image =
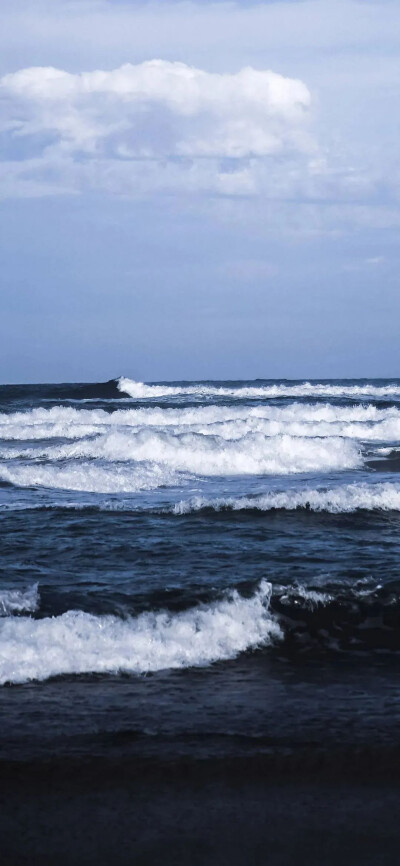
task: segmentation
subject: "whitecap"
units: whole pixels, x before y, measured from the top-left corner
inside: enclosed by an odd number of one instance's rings
[[[316,512],[349,513],[359,510],[367,510],[400,511],[400,484],[387,482],[370,484],[366,483],[355,483],[335,486],[330,488],[310,487],[300,489],[290,489],[283,491],[272,491],[255,496],[207,498],[202,496],[194,497],[188,500],[183,500],[173,506],[174,514],[185,514],[209,508],[217,511],[228,509],[235,511],[252,510],[268,511],[273,509],[294,510],[300,508],[306,508]]]
[[[270,385],[259,385],[239,386],[209,385],[202,382],[184,385],[170,385],[146,384],[121,376],[117,384],[119,391],[135,399],[142,399],[181,396],[207,397],[211,396],[244,399],[262,399],[286,397],[311,397],[360,398],[370,397],[380,399],[395,397],[400,397],[400,384],[392,384],[379,386],[368,383],[362,383],[355,385],[344,383],[334,385],[307,381],[300,383],[282,383]]]
[[[145,613],[124,620],[115,616],[98,616],[81,611],[69,611],[59,616],[34,620],[29,617],[3,619],[0,623],[0,683],[20,683],[32,680],[43,680],[54,675],[92,673],[125,673],[139,674],[166,669],[175,669],[209,665],[215,662],[232,659],[242,652],[266,645],[282,637],[281,629],[269,611],[271,586],[265,579],[251,598],[245,598],[233,591],[223,599],[207,605],[200,605],[176,614],[163,611]]]

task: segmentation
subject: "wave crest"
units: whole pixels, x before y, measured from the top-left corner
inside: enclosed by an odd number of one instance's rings
[[[252,598],[244,598],[234,591],[224,599],[208,605],[201,605],[174,615],[165,611],[145,613],[123,620],[115,616],[97,616],[81,611],[69,611],[60,616],[35,620],[26,617],[17,619],[8,618],[2,622],[0,629],[0,683],[20,683],[32,680],[43,680],[55,675],[91,673],[116,673],[123,672],[138,674],[154,671],[209,665],[213,662],[232,659],[242,652],[262,646],[282,637],[281,629],[270,613],[271,584],[263,580]]]
[[[356,385],[343,383],[335,385],[308,381],[297,383],[286,383],[244,386],[240,385],[229,387],[222,385],[199,383],[171,385],[163,384],[147,384],[124,377],[120,377],[117,381],[118,390],[134,399],[142,399],[183,396],[204,397],[225,397],[243,399],[262,399],[286,397],[302,398],[309,396],[315,397],[354,398],[370,397],[380,399],[400,397],[400,385],[394,383],[386,385],[373,385],[369,383],[361,383]]]
[[[113,463],[132,462],[131,478],[137,489],[145,489],[150,481],[152,487],[165,483],[165,469],[171,473],[187,473],[200,476],[222,476],[284,474],[354,468],[361,465],[362,460],[357,443],[337,437],[319,438],[293,437],[289,435],[281,435],[273,437],[250,433],[231,441],[215,435],[204,435],[197,433],[175,434],[162,431],[140,430],[129,432],[110,432],[93,439],[84,439],[72,444],[31,449],[2,451],[1,456],[5,459],[30,459],[45,458],[49,461],[87,459],[105,460]],[[3,467],[0,472],[0,478],[13,484],[18,476],[22,479],[25,468],[16,467],[13,471]],[[36,464],[32,464],[31,475],[37,477],[43,469]],[[87,466],[87,480],[97,471]],[[116,477],[124,471],[116,464],[115,469]],[[57,468],[57,474],[61,476],[62,470]],[[156,484],[153,476],[160,477]]]
[[[133,431],[143,429],[180,433],[190,432],[205,435],[217,435],[228,440],[237,439],[249,433],[260,433],[267,436],[286,434],[302,437],[340,436],[367,441],[391,441],[400,440],[400,410],[394,407],[379,409],[373,405],[337,406],[329,403],[317,404],[292,403],[286,406],[265,405],[249,406],[219,406],[214,404],[191,407],[169,408],[155,407],[120,409],[110,412],[100,409],[94,409],[66,407],[39,408],[7,414],[0,413],[0,439],[5,441],[20,440],[82,439],[109,431]]]
[[[298,490],[272,491],[261,495],[240,497],[223,497],[212,499],[198,496],[186,501],[182,500],[173,507],[173,512],[178,515],[209,509],[217,511],[229,510],[234,511],[259,510],[259,511],[308,509],[315,512],[350,513],[360,510],[400,511],[400,485],[388,482],[370,484],[362,483],[338,485],[329,489],[319,488],[306,488]]]

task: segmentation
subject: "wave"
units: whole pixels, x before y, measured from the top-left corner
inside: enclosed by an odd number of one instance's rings
[[[93,436],[112,430],[136,430],[147,428],[171,431],[175,433],[188,432],[215,435],[228,439],[236,439],[252,432],[272,436],[288,433],[289,435],[312,438],[316,436],[342,436],[368,441],[400,441],[400,410],[394,407],[379,409],[374,405],[338,406],[327,403],[317,405],[294,403],[286,407],[266,406],[202,406],[173,409],[156,407],[118,410],[108,412],[102,409],[87,409],[67,407],[38,408],[26,411],[0,415],[0,439],[7,441],[65,439],[73,440]]]
[[[271,585],[263,580],[252,598],[244,598],[234,590],[226,598],[208,605],[200,605],[180,613],[172,614],[165,611],[145,613],[124,620],[115,616],[98,616],[80,611],[69,611],[59,616],[34,620],[30,618],[7,618],[0,623],[0,684],[43,680],[60,674],[104,673],[126,673],[139,674],[166,669],[175,669],[209,665],[218,661],[233,659],[242,652],[266,645],[282,637],[281,629],[269,612]]]
[[[0,414],[1,463],[0,483],[23,487],[38,487],[94,493],[131,493],[184,484],[195,478],[280,475],[341,471],[363,467],[380,471],[397,471],[397,457],[391,453],[400,441],[400,409],[393,406],[379,408],[372,404],[336,405],[328,402],[317,404],[294,402],[287,406],[263,405],[210,405],[175,407],[146,406],[107,411],[103,408],[84,408],[57,406]],[[391,442],[389,455],[381,448]],[[304,507],[314,508],[315,498]]]
[[[226,440],[219,437],[191,433],[175,435],[169,433],[144,430],[136,433],[115,432],[71,444],[38,449],[10,450],[0,453],[5,460],[18,458],[36,460],[45,458],[50,461],[95,459],[108,461],[115,465],[106,469],[109,482],[115,471],[116,490],[127,489],[125,485],[128,476],[131,490],[145,489],[176,482],[177,473],[188,473],[192,476],[230,476],[304,473],[312,471],[329,471],[360,466],[363,461],[356,443],[338,438],[312,439],[283,435],[270,438],[259,434],[248,434],[238,440]],[[104,477],[105,467],[76,464],[70,468],[55,467],[54,479],[73,479],[75,485],[80,477],[83,485],[69,489],[100,490],[97,481],[99,471]],[[52,476],[52,466],[33,463],[28,467],[17,466],[10,468],[3,466],[0,470],[0,479],[17,484],[40,484],[37,479]],[[131,468],[123,469],[121,462],[132,463]],[[122,488],[119,481],[122,475],[124,479]],[[112,484],[107,484],[107,489],[112,491]]]
[[[16,590],[0,590],[0,617],[8,616],[15,613],[34,612],[38,609],[39,603],[39,599],[38,584],[36,583],[26,590],[22,591]]]
[[[299,383],[286,383],[251,385],[244,386],[239,384],[230,386],[204,383],[200,382],[196,383],[171,385],[163,384],[147,384],[124,377],[120,377],[117,381],[117,386],[119,391],[137,400],[167,397],[189,396],[198,397],[225,397],[243,399],[271,399],[285,397],[304,398],[302,397],[366,398],[387,399],[400,397],[400,384],[374,385],[369,382],[363,382],[356,385],[343,382],[339,384],[330,384],[306,381]]]
[[[400,485],[392,483],[355,483],[335,486],[329,489],[321,488],[304,488],[300,490],[272,491],[261,495],[240,497],[223,497],[212,499],[198,496],[186,501],[183,500],[173,506],[173,513],[180,515],[210,509],[216,511],[237,511],[256,510],[260,511],[305,509],[315,512],[344,513],[351,513],[360,510],[400,511]]]
[[[166,468],[155,464],[150,466],[141,465],[133,468],[129,466],[113,465],[98,466],[88,462],[82,461],[63,466],[39,464],[33,463],[27,466],[0,466],[0,479],[18,487],[42,487],[52,489],[67,490],[90,493],[133,493],[144,490],[151,490],[161,487],[174,485],[179,483],[179,476]]]
[[[135,616],[97,615],[78,610],[70,610],[60,615],[35,619],[30,616],[16,616],[12,614],[37,610],[37,586],[23,593],[9,591],[9,609],[0,621],[0,684],[21,683],[62,675],[99,674],[128,674],[137,675],[169,669],[173,670],[208,666],[217,662],[233,660],[242,653],[265,648],[270,652],[276,648],[280,657],[295,657],[300,654],[400,651],[400,588],[397,580],[382,586],[368,577],[353,583],[332,584],[325,580],[321,586],[279,585],[262,580],[254,594],[246,598],[234,589],[221,600],[198,604],[178,613],[164,610],[145,612]]]
[[[321,487],[290,488],[286,490],[272,490],[266,493],[243,496],[224,496],[211,498],[199,495],[170,504],[158,504],[153,501],[124,499],[117,496],[102,500],[91,498],[78,502],[72,497],[66,500],[34,502],[30,500],[0,503],[0,511],[61,511],[97,513],[106,512],[126,512],[132,514],[145,514],[181,516],[199,512],[240,512],[305,511],[338,514],[354,513],[358,511],[373,512],[400,512],[400,484],[392,482],[359,482],[333,486],[329,488]],[[59,477],[51,475],[51,468],[40,470],[35,480],[37,486],[62,489],[62,484],[76,484],[76,489],[91,494],[90,485],[97,484],[97,489],[93,493],[136,493],[136,486],[126,477],[120,476],[120,490],[102,490],[102,486],[115,487],[114,478],[108,479],[105,472],[103,477],[100,472],[88,479],[84,466],[82,476],[76,479],[70,477],[66,469]],[[22,486],[29,481],[33,482],[35,476],[27,471],[26,477],[18,475],[18,480]]]
[[[276,399],[290,397],[303,399],[308,396],[318,399],[322,397],[358,399],[370,398],[380,400],[400,398],[400,382],[396,380],[338,380],[334,381],[262,380],[226,382],[210,381],[168,383],[145,383],[122,376],[105,382],[45,384],[33,385],[5,385],[0,387],[0,402],[16,401],[20,402],[36,400],[41,401],[76,401],[117,402],[126,398],[141,401],[154,399],[190,397],[194,399],[212,397],[234,399]]]

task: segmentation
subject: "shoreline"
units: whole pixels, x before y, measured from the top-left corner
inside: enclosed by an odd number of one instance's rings
[[[5,866],[56,864],[63,866],[122,864],[213,864],[282,866],[293,862],[313,866],[333,866],[340,857],[344,863],[393,866],[397,863],[400,828],[396,819],[399,803],[400,749],[334,750],[322,757],[319,750],[306,749],[293,756],[277,754],[219,760],[170,760],[130,758],[54,759],[50,761],[0,762],[0,829]]]

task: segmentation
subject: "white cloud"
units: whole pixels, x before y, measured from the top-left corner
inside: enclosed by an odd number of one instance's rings
[[[112,71],[97,71],[75,75],[53,68],[29,68],[4,76],[0,81],[0,93],[10,98],[8,126],[18,135],[27,135],[37,132],[56,132],[63,143],[72,149],[91,150],[117,133],[116,150],[120,149],[123,156],[151,157],[161,152],[169,155],[242,157],[252,155],[263,156],[280,151],[286,146],[299,145],[298,134],[310,105],[310,94],[304,83],[272,72],[246,68],[233,75],[213,74],[179,63],[154,60],[136,65],[126,64]]]
[[[286,0],[252,3],[137,0],[14,0],[12,7],[0,4],[0,67],[4,72],[21,69],[0,79],[1,137],[4,161],[0,168],[0,196],[35,196],[60,192],[100,191],[133,197],[202,193],[211,200],[261,198],[299,213],[303,206],[321,222],[349,227],[361,222],[398,224],[400,178],[397,143],[399,82],[400,6],[390,0]],[[155,55],[165,58],[158,69],[144,60]],[[272,67],[284,75],[265,71]]]
[[[100,187],[104,185],[104,171],[108,174],[107,185],[114,174],[126,178],[127,170],[121,163],[151,161],[157,164],[145,169],[145,175],[151,175],[151,187],[157,186],[156,172],[162,188],[167,173],[169,187],[174,176],[187,180],[190,187],[194,176],[199,187],[212,187],[223,194],[254,193],[255,174],[244,161],[274,157],[287,158],[308,153],[314,147],[307,128],[311,99],[309,89],[302,81],[247,67],[235,74],[210,73],[182,63],[154,60],[135,65],[125,64],[112,71],[99,70],[74,74],[50,67],[31,67],[4,76],[0,80],[0,94],[2,109],[1,127],[5,136],[9,171],[16,177],[40,172],[43,184],[46,167],[51,174],[54,186],[54,168],[61,175],[64,161],[65,176],[74,174],[74,184],[79,185],[79,177],[88,176],[87,163],[93,162],[90,172],[93,185],[96,164]],[[211,162],[206,168],[195,165],[205,160]],[[137,176],[137,166],[132,165],[132,174]]]

